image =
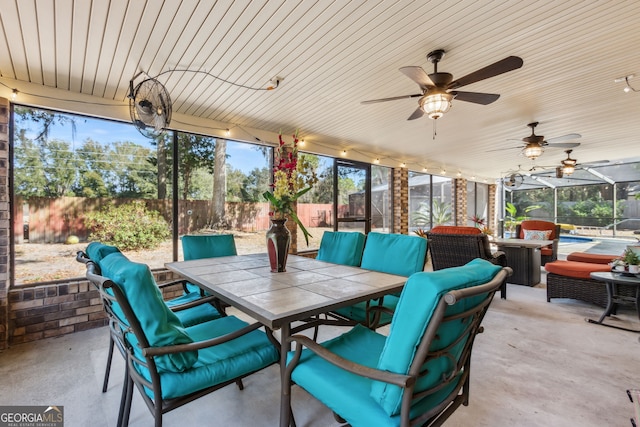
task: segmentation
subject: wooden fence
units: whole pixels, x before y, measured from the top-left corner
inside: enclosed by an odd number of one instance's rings
[[[84,215],[88,212],[102,209],[112,204],[118,205],[138,200],[142,200],[148,209],[160,212],[169,225],[171,222],[171,201],[152,199],[123,199],[66,197],[55,198],[33,197],[26,199],[15,197],[13,217],[15,243],[22,243],[26,240],[31,243],[63,243],[71,235],[76,236],[82,241],[86,241],[91,231],[86,228],[84,222]],[[225,205],[227,220],[232,229],[248,232],[263,231],[269,229],[269,203],[252,203],[230,202]],[[204,200],[180,200],[178,206],[178,228],[180,234],[186,234],[210,227],[209,220],[212,202]],[[332,225],[332,204],[299,204],[297,213],[303,224],[313,227]]]

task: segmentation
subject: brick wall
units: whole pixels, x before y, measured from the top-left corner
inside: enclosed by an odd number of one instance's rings
[[[8,326],[9,309],[8,302],[9,274],[10,210],[10,203],[8,182],[9,172],[9,133],[9,101],[5,98],[0,98],[0,350],[5,349],[8,344]]]
[[[498,219],[496,213],[496,200],[497,184],[490,184],[488,187],[488,223],[489,227],[493,232],[493,236],[498,236]]]
[[[463,178],[458,178],[453,180],[454,195],[453,200],[453,208],[455,212],[454,217],[455,224],[461,226],[467,226],[467,209],[468,205],[467,196],[467,180]]]
[[[108,321],[103,309],[98,290],[85,279],[61,283],[11,289],[8,294],[9,305],[8,338],[8,345],[17,344],[52,337],[99,327],[107,325]],[[182,294],[182,289],[180,285],[163,288],[163,295],[165,299],[173,298]],[[174,273],[163,270],[153,272],[156,281],[160,283],[174,279]]]
[[[408,170],[404,168],[393,168],[393,232],[395,233],[408,234],[409,228],[409,220],[408,216],[409,200]]]

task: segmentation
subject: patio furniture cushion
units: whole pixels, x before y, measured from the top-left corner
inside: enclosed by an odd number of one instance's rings
[[[325,231],[323,235],[316,259],[319,260],[349,266],[360,266],[365,242],[365,235],[359,232],[333,232]]]
[[[550,235],[551,235],[551,230],[525,230],[527,229],[523,230],[524,234],[524,239],[527,240],[548,240]]]
[[[557,249],[560,229],[560,225],[549,221],[537,220],[525,220],[516,226],[516,237],[522,239],[526,239],[525,235],[525,231],[551,231],[547,239],[542,240],[552,240],[555,242],[551,245],[540,248],[540,252],[542,257],[542,263],[543,265],[549,262],[555,261],[557,258]]]
[[[366,302],[361,302],[351,306],[340,308],[334,311],[337,313],[347,318],[362,324],[368,324],[369,321],[373,320],[371,317],[367,318]],[[399,296],[395,295],[384,295],[382,306],[392,311],[396,309],[397,304],[399,300]],[[378,325],[385,325],[390,323],[392,318],[391,314],[385,312],[381,312],[379,322],[378,320]],[[371,300],[369,303],[371,307],[380,305],[379,304],[378,300]]]
[[[108,245],[98,242],[90,242],[85,251],[85,252],[89,258],[95,262],[100,266],[100,262],[108,255],[112,253],[119,253],[120,251],[117,247]]]
[[[201,323],[220,317],[222,316],[213,305],[209,303],[203,303],[190,308],[176,311],[173,311],[184,327],[192,326]],[[199,300],[202,296],[199,290],[198,291],[190,292],[165,302],[170,309],[177,306]]]
[[[147,265],[130,261],[121,253],[117,252],[107,255],[99,264],[103,276],[110,278],[124,293],[149,341],[149,345],[154,347],[178,344],[185,344],[193,342],[185,330],[178,317],[169,308],[164,301],[161,294]],[[156,362],[159,371],[172,371],[179,372],[190,368],[198,358],[198,351],[187,352],[165,355],[157,358]]]
[[[545,265],[545,269],[547,272],[563,276],[585,279],[590,279],[590,273],[595,272],[607,272],[612,269],[606,264],[587,263],[583,262],[570,261],[556,260]]]
[[[377,365],[377,369],[405,374],[413,359],[423,335],[441,296],[452,290],[479,285],[490,281],[502,268],[482,259],[474,259],[465,265],[432,272],[417,273],[411,276],[404,287],[392,321],[389,334]],[[399,414],[401,407],[403,389],[397,386],[378,381],[373,381],[370,396],[379,403],[388,415]],[[427,374],[417,381],[416,389],[421,390],[431,387],[452,371],[451,360],[444,356],[427,362]],[[441,325],[430,349],[435,350],[450,345],[466,326],[466,323],[451,323]],[[446,315],[452,315],[476,304],[483,298],[479,296],[465,301],[464,305],[447,308]],[[450,386],[435,393],[443,398],[458,384],[454,381]],[[455,345],[460,353],[467,342],[463,340]]]
[[[160,371],[160,379],[162,386],[162,399],[168,399],[187,395],[210,386],[241,377],[275,363],[279,357],[276,349],[263,332],[256,330],[232,340],[215,346],[198,350],[197,359],[193,365],[181,372]],[[185,332],[194,342],[203,341],[231,333],[249,325],[235,316],[227,316],[186,328]],[[136,368],[147,380],[152,381],[147,368],[136,364]],[[145,386],[145,392],[150,398],[154,398],[152,390]]]
[[[622,255],[603,254],[599,254],[580,252],[573,252],[568,254],[566,260],[571,261],[587,263],[602,264],[607,264],[611,262],[615,259],[619,259]]]
[[[189,260],[227,256],[232,256],[237,255],[237,251],[233,234],[213,234],[209,235],[185,235],[181,237],[184,260]]]
[[[409,277],[411,274],[424,270],[427,248],[427,240],[421,237],[398,234],[387,234],[370,232],[367,236],[361,264],[361,268],[382,272]]]
[[[430,233],[445,234],[460,234],[467,235],[482,234],[482,232],[479,228],[475,227],[467,226],[446,226],[441,225],[433,227],[430,231]]]

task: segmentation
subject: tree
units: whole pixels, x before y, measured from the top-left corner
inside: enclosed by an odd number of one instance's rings
[[[179,172],[181,181],[182,199],[187,200],[192,192],[193,178],[198,169],[203,169],[213,174],[214,164],[214,158],[216,142],[215,138],[198,135],[184,133],[180,132],[177,139],[179,146],[179,151],[180,159],[178,172]]]
[[[147,161],[151,154],[151,149],[140,146],[131,142],[117,142],[113,144],[113,148],[109,155],[113,160],[115,180],[114,197],[141,198],[156,198],[157,192],[157,170],[151,163]]]
[[[14,190],[15,194],[25,197],[38,196],[45,196],[46,179],[44,171],[44,165],[40,153],[40,147],[30,139],[26,138],[25,133],[25,129],[19,129],[16,133],[14,152]]]
[[[107,197],[112,193],[107,183],[113,183],[113,177],[114,167],[113,162],[108,161],[109,148],[89,138],[87,138],[84,142],[80,150],[76,151],[78,159],[78,180],[73,187],[74,194],[78,196],[91,197]]]
[[[222,225],[225,220],[226,179],[226,168],[225,164],[226,160],[226,149],[227,141],[224,139],[217,139],[215,146],[214,157],[213,180],[213,189],[211,213],[209,223],[213,226]]]

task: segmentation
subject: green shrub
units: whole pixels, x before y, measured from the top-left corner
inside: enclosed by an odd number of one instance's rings
[[[112,204],[100,211],[85,214],[85,224],[91,231],[89,241],[98,241],[116,246],[122,250],[152,249],[170,237],[170,231],[167,223],[158,212],[148,210],[142,201],[135,201],[117,206]]]

